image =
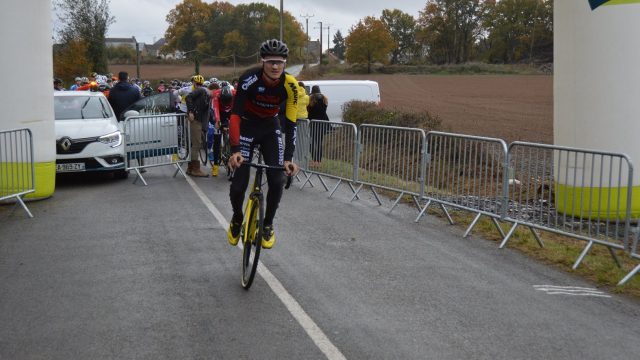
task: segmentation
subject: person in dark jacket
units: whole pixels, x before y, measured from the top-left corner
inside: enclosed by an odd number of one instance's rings
[[[199,75],[195,75],[192,79],[193,83],[193,90],[186,96],[187,112],[187,117],[190,123],[191,143],[191,160],[188,166],[187,174],[196,177],[207,177],[208,175],[201,170],[199,161],[197,155],[202,147],[202,134],[207,132],[211,106],[210,96],[207,90],[203,85],[205,80],[203,76]]]
[[[309,96],[309,104],[307,107],[309,120],[319,120],[328,121],[329,119],[327,113],[328,100],[326,96],[322,94],[318,85],[314,85]],[[311,151],[312,159],[311,166],[319,166],[322,159],[322,145],[324,134],[327,132],[329,124],[325,124],[316,122],[311,122],[310,126],[311,138]]]
[[[141,95],[137,88],[128,83],[128,72],[120,72],[118,78],[119,80],[117,84],[110,89],[108,100],[111,105],[118,120],[119,121],[124,121],[123,115],[123,111],[141,98]]]

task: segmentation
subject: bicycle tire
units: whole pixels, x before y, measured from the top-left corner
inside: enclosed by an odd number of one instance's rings
[[[251,199],[245,215],[245,222],[243,223],[242,240],[243,245],[242,266],[242,285],[244,289],[248,290],[252,284],[256,273],[260,254],[262,238],[262,233],[264,217],[264,206],[260,196],[256,196]]]
[[[228,134],[224,132],[221,140],[222,144],[221,149],[221,156],[220,163],[225,169],[228,177],[230,178],[231,174],[231,170],[228,163],[231,155],[231,151]]]

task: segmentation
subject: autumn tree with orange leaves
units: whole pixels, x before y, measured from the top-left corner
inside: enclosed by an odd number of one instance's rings
[[[396,48],[396,44],[382,21],[370,16],[360,21],[350,29],[349,35],[345,38],[346,52],[346,60],[351,63],[367,63],[367,73],[371,73],[371,65],[376,62],[387,64],[390,59],[390,54],[393,49]]]

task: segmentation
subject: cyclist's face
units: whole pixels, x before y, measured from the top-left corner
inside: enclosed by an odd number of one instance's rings
[[[286,63],[286,59],[284,57],[276,56],[269,56],[262,59],[263,65],[263,70],[268,77],[273,80],[280,78],[284,71]]]

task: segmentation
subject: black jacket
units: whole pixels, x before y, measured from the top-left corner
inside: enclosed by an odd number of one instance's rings
[[[119,121],[125,120],[122,116],[125,109],[135,102],[141,98],[141,95],[137,88],[130,84],[126,82],[118,82],[110,91],[108,100],[112,107]]]

